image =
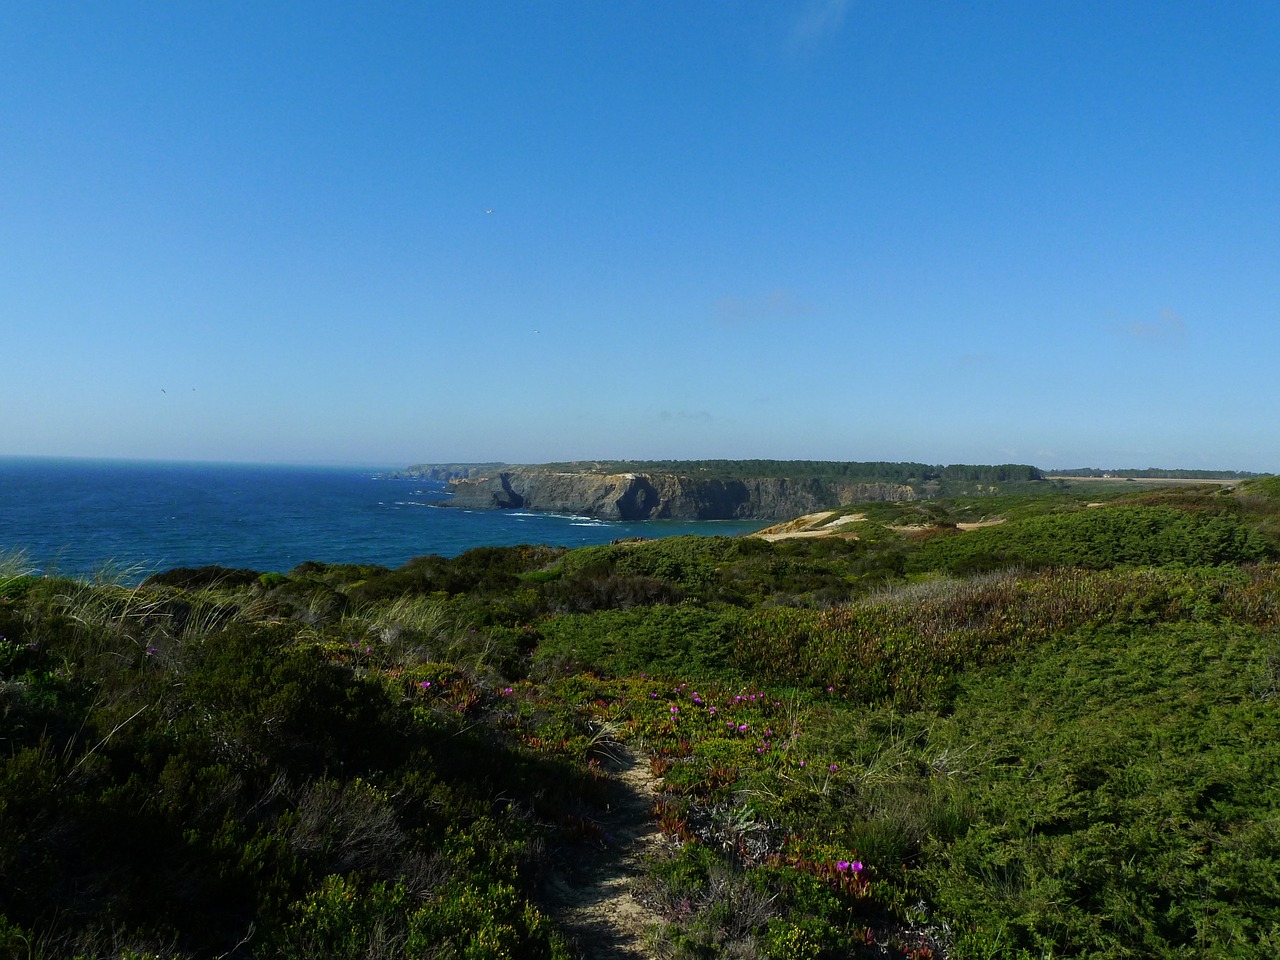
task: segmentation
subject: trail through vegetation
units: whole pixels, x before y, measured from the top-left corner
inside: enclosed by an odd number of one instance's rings
[[[566,852],[566,860],[552,882],[553,915],[563,926],[581,956],[609,960],[652,957],[649,945],[661,917],[638,896],[638,887],[644,876],[646,863],[665,842],[652,814],[659,786],[647,763],[625,744],[613,743],[603,764],[611,780],[605,809],[596,824],[601,834],[596,842]]]

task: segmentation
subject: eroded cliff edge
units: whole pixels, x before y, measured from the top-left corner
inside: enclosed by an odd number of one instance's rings
[[[859,483],[817,478],[795,479],[768,477],[749,479],[696,478],[677,474],[651,473],[587,473],[516,467],[478,476],[451,480],[454,506],[478,509],[518,509],[579,515],[605,520],[775,520],[861,502],[915,500],[919,496],[912,486],[896,483]]]

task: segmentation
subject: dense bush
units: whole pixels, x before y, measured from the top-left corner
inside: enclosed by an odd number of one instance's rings
[[[1264,538],[1235,518],[1188,512],[1166,507],[1119,506],[1110,508],[1043,516],[929,540],[907,560],[908,571],[945,571],[963,574],[1014,566],[1030,567],[1067,566],[1103,569],[1119,565],[1152,565],[1183,564],[1196,566],[1256,562],[1274,553]]]

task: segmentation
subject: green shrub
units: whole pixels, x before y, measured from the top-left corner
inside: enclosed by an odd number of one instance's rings
[[[1183,564],[1191,566],[1250,563],[1265,559],[1274,552],[1265,539],[1237,519],[1158,507],[1118,506],[1034,518],[931,539],[908,557],[908,571],[947,571],[958,575],[1009,567],[1069,566],[1100,569],[1123,565],[1152,565]]]

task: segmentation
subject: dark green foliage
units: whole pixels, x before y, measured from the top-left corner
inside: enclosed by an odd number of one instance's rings
[[[1205,624],[1084,630],[1003,671],[979,673],[966,680],[956,711],[934,736],[955,745],[986,738],[968,789],[974,824],[953,844],[939,845],[929,872],[943,906],[1014,947],[1091,956],[1264,956],[1260,943],[1280,933],[1280,827],[1274,817],[1280,801],[1280,716],[1257,688],[1259,665],[1276,641],[1252,630]]]
[[[513,547],[477,547],[451,559],[433,555],[416,558],[396,570],[373,573],[347,588],[346,592],[353,602],[358,604],[410,594],[427,594],[439,592],[450,594],[471,593],[490,594],[508,592],[521,586],[521,576],[546,566],[563,553],[561,548],[526,546]]]
[[[461,957],[465,940],[489,927],[527,945],[531,955],[550,956],[557,948],[546,920],[531,907],[515,854],[536,831],[521,817],[490,821],[491,797],[545,782],[554,809],[572,809],[574,795],[589,796],[582,772],[506,744],[464,720],[479,696],[466,677],[437,671],[434,688],[363,671],[331,656],[328,645],[299,635],[301,624],[240,622],[187,640],[168,631],[175,623],[143,593],[86,588],[71,598],[50,582],[50,606],[0,604],[7,623],[23,632],[0,641],[0,673],[8,754],[0,760],[0,909],[10,942],[30,944],[35,956],[120,955],[136,949],[220,956],[252,933],[257,942],[289,943],[290,903],[308,902],[327,876],[370,879],[408,892],[404,930],[449,930]],[[425,904],[447,882],[473,899],[466,912],[428,923]],[[437,856],[455,837],[459,858]],[[362,944],[367,927],[351,933]]]
[[[210,565],[197,568],[176,568],[149,576],[142,585],[147,587],[164,586],[181,588],[190,590],[211,587],[221,587],[228,588],[248,585],[257,582],[261,573],[253,570]]]
[[[908,558],[908,571],[942,570],[962,574],[1015,566],[1028,567],[1065,566],[1103,569],[1120,565],[1162,565],[1176,563],[1191,565],[1236,564],[1261,560],[1273,552],[1264,538],[1234,518],[1160,507],[1121,506],[1038,517],[930,540]]]
[[[660,605],[623,610],[601,611],[592,615],[560,615],[543,620],[539,628],[543,638],[537,652],[537,658],[545,662],[595,667],[616,674],[645,671],[684,672],[696,675],[711,670],[724,669],[728,663],[740,614],[732,608],[716,609],[693,605]]]
[[[400,758],[383,753],[387,747],[367,732],[381,728],[382,714],[390,709],[383,687],[353,675],[349,669],[327,662],[317,647],[296,643],[296,628],[286,625],[238,624],[207,639],[191,652],[179,708],[216,747],[219,753],[236,760],[238,766],[261,766],[284,770],[297,777],[324,775],[335,758],[341,757],[348,774],[357,775],[369,769],[395,765]]]

